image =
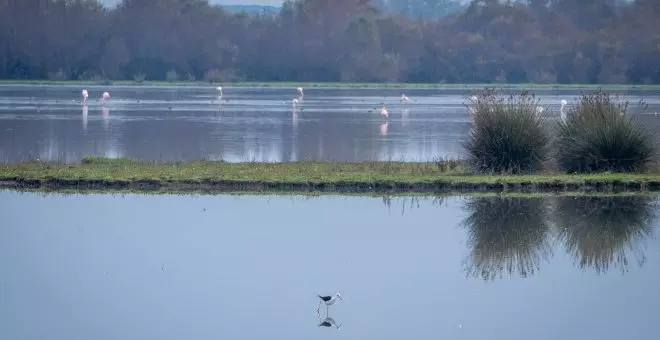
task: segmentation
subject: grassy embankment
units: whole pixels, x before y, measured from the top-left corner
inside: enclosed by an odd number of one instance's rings
[[[371,88],[375,89],[384,88],[438,89],[482,89],[486,87],[494,87],[504,89],[592,89],[623,90],[627,89],[644,90],[660,90],[660,85],[597,84],[522,84],[451,84],[429,83],[359,83],[337,82],[227,82],[222,86],[233,87],[296,87],[300,86],[308,88]],[[144,81],[140,83],[129,80],[123,81],[112,81],[111,84],[117,86],[183,86],[198,87],[215,85],[206,81],[178,81],[174,82],[162,81]],[[95,81],[62,81],[40,80],[0,80],[0,85],[63,85],[90,86],[99,85],[112,86]]]
[[[608,173],[575,175],[555,174],[519,175],[470,175],[465,166],[458,162],[435,163],[377,162],[344,163],[336,162],[236,163],[205,161],[162,163],[125,159],[85,158],[80,164],[63,164],[34,162],[0,165],[0,187],[19,189],[70,190],[111,190],[178,192],[289,192],[294,191],[311,192],[372,193],[380,192],[403,193],[474,193],[497,192],[537,192],[632,191],[660,191],[660,173]]]

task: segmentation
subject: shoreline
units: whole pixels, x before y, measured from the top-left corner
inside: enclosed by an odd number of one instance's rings
[[[216,82],[195,81],[193,82],[183,81],[170,82],[166,81],[145,81],[141,83],[128,80],[114,81],[108,84],[103,84],[98,81],[78,81],[74,80],[64,81],[36,80],[18,80],[0,79],[0,86],[51,86],[55,85],[70,86],[89,86],[110,87],[114,86],[129,87],[212,87],[220,85],[227,88],[238,87],[252,87],[279,88],[283,87],[332,88],[395,89],[399,88],[406,89],[482,89],[486,87],[504,89],[582,89],[627,90],[660,90],[660,85],[610,84],[485,84],[447,84],[425,83],[388,83],[310,82]]]
[[[622,192],[641,193],[660,192],[660,173],[610,173],[575,175],[557,174],[519,175],[478,175],[468,174],[457,165],[451,170],[439,167],[437,163],[376,162],[346,163],[334,162],[236,163],[213,161],[175,162],[150,162],[125,159],[87,158],[77,164],[67,164],[36,162],[26,162],[0,165],[0,188],[22,190],[68,191],[66,190],[101,192],[105,191],[179,193],[323,193],[352,194],[463,194],[506,193],[613,193]]]

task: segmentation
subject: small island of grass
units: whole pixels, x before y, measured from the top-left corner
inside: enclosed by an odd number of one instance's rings
[[[456,161],[415,163],[407,162],[365,162],[353,163],[331,162],[306,162],[260,163],[256,162],[232,163],[222,161],[152,162],[122,158],[116,159],[94,157],[83,159],[79,164],[64,164],[33,161],[0,165],[0,187],[18,189],[65,190],[111,190],[175,192],[213,192],[278,191],[361,193],[385,192],[436,193],[531,192],[632,191],[660,191],[660,173],[609,173],[587,174],[482,175],[470,174],[464,164]]]

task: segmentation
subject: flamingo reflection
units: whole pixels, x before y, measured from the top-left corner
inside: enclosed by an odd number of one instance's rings
[[[387,136],[388,132],[388,122],[384,122],[386,123],[382,123],[379,127],[380,135],[385,136]]]
[[[106,107],[102,107],[101,110],[101,115],[103,119],[103,126],[105,131],[107,131],[109,127],[109,116],[110,112],[108,108]]]
[[[85,133],[87,132],[88,118],[88,106],[85,104],[82,108],[82,120],[83,132]]]
[[[408,124],[409,110],[410,109],[406,108],[402,110],[401,115],[402,126],[406,126]]]

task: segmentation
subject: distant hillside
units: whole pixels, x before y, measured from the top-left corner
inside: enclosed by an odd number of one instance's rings
[[[273,6],[257,5],[220,5],[224,8],[230,12],[237,13],[243,12],[248,13],[272,13],[274,14],[279,13],[280,9],[281,8]]]

